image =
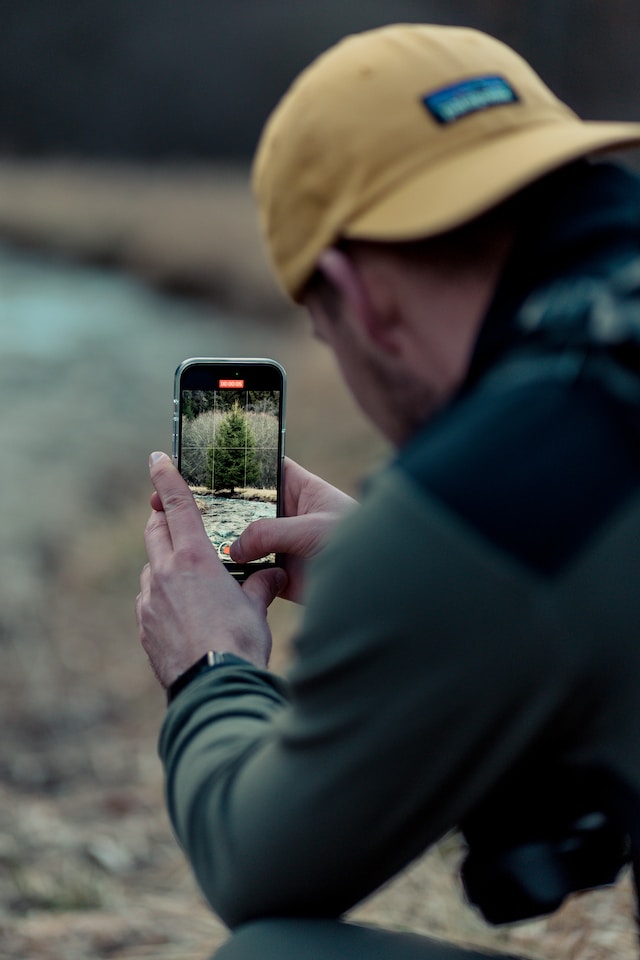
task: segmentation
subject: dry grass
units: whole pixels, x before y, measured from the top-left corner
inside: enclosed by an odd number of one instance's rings
[[[236,492],[238,499],[275,503],[277,498],[277,490],[248,487],[249,488],[239,489]]]
[[[256,311],[273,316],[289,312],[287,302],[275,284],[259,237],[247,169],[198,167],[158,168],[109,165],[0,160],[0,234],[20,246],[44,248],[62,257],[127,269],[167,292],[205,297],[224,307],[242,311]]]
[[[277,498],[277,491],[273,489],[256,488],[252,487],[243,488],[237,487],[232,499],[235,499],[275,503]],[[211,494],[213,492],[209,488],[201,486],[190,486],[190,490],[196,495],[194,496]]]
[[[77,503],[74,528],[52,557],[43,554],[42,590],[4,641],[0,707],[5,726],[13,731],[0,745],[0,955],[5,958],[142,958],[194,960],[208,956],[226,933],[203,905],[166,822],[155,739],[163,711],[162,697],[136,643],[132,601],[144,555],[141,533],[147,514],[147,487],[124,492],[124,479],[104,510]],[[344,488],[355,491],[358,479],[386,450],[352,406],[327,354],[315,344],[301,349],[299,335],[288,322],[292,316],[269,279],[257,239],[243,171],[152,170],[0,162],[0,235],[80,261],[109,263],[136,271],[163,288],[188,290],[234,308],[273,315],[273,350],[289,368],[289,453]],[[549,920],[498,931],[487,928],[463,902],[455,877],[461,847],[452,836],[354,912],[360,919],[546,960],[629,960],[637,956],[628,877],[616,889],[578,897]],[[284,670],[299,612],[279,600],[270,614],[275,639],[274,668]]]

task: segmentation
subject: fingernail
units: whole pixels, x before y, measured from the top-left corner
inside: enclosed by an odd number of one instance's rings
[[[155,463],[162,458],[166,458],[168,456],[163,452],[159,451],[155,451],[150,454],[149,461],[150,465]]]

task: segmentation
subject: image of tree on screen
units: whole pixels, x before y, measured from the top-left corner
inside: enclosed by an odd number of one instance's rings
[[[215,442],[207,449],[207,471],[211,478],[211,489],[229,489],[232,497],[235,493],[235,487],[247,488],[258,483],[260,479],[260,467],[256,450],[256,440],[246,415],[236,402],[233,408],[223,419],[215,435]]]
[[[209,537],[223,559],[230,544],[253,519],[276,516],[279,423],[278,416],[278,394],[273,391],[222,390],[216,391],[184,391],[182,402],[181,471],[193,492]]]

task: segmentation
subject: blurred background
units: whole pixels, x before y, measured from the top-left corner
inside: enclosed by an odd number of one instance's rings
[[[226,934],[204,907],[167,826],[155,743],[165,705],[138,644],[133,608],[144,551],[142,534],[148,511],[147,453],[170,447],[173,370],[185,356],[274,356],[289,373],[288,453],[357,496],[362,479],[388,452],[352,405],[324,349],[311,340],[305,317],[286,303],[272,280],[259,239],[248,184],[248,164],[265,117],[293,77],[311,58],[346,33],[400,20],[466,24],[487,30],[519,49],[570,106],[589,119],[640,119],[640,7],[636,0],[366,0],[135,0],[0,0],[0,389],[1,407],[0,664],[2,736],[0,746],[0,955],[9,958],[205,958]],[[463,905],[453,875],[460,848],[453,836],[355,912],[361,918],[534,956],[588,960],[635,957],[628,882],[570,904],[550,921],[491,932]],[[279,600],[272,609],[276,669],[284,669],[299,612]]]

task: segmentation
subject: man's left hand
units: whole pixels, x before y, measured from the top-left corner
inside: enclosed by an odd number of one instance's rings
[[[271,646],[271,635],[266,620],[267,607],[286,584],[286,574],[280,570],[259,571],[251,576],[242,587],[227,572],[206,535],[200,514],[188,486],[166,454],[151,454],[150,473],[156,491],[152,498],[153,509],[145,531],[145,540],[149,562],[142,570],[136,608],[141,642],[162,685],[167,687],[209,650],[233,653],[263,668],[268,662]]]

